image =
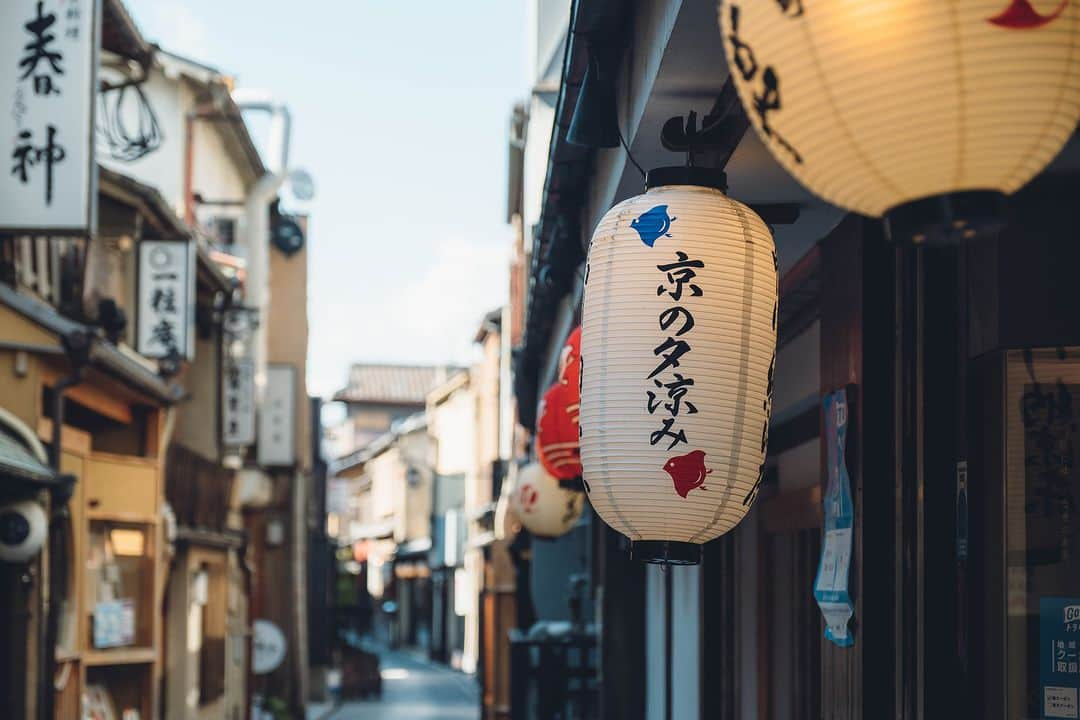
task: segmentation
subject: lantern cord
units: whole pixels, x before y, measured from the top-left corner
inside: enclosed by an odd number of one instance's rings
[[[621,129],[616,124],[616,128],[619,139],[630,161],[636,168],[643,178],[646,178],[646,173],[640,164],[636,160],[632,154],[628,145],[622,134]]]

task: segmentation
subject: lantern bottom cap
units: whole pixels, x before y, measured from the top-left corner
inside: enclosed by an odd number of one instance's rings
[[[569,490],[577,492],[586,492],[582,476],[578,475],[573,478],[565,479],[559,479],[558,482],[560,487],[565,490]]]
[[[893,243],[932,244],[953,244],[975,239],[1000,230],[1005,221],[1005,195],[996,191],[964,191],[920,198],[894,207],[884,213],[884,221],[887,235]]]
[[[648,541],[631,541],[631,558],[645,562],[656,564],[679,565],[695,565],[700,564],[702,555],[702,545],[688,542],[646,540]]]

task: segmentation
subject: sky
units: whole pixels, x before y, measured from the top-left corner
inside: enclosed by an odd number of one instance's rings
[[[304,0],[125,0],[144,35],[166,49],[200,60],[236,77],[237,87],[269,90],[292,114],[291,165],[307,170],[315,181],[317,197],[304,207],[309,213],[309,393],[326,396],[345,384],[348,365],[355,361],[416,363],[468,363],[474,351],[470,344],[485,312],[506,302],[511,230],[505,219],[508,124],[513,103],[526,95],[525,0]],[[252,123],[259,141],[264,128]]]

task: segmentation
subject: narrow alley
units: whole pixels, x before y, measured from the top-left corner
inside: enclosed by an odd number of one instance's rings
[[[382,697],[346,702],[337,707],[321,705],[310,708],[307,720],[473,720],[479,717],[479,701],[476,683],[469,676],[404,652],[385,651],[381,656],[381,671],[383,687]]]

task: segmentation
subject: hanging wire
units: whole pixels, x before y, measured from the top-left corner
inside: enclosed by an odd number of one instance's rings
[[[640,164],[636,160],[632,154],[625,139],[624,138],[620,128],[616,125],[617,133],[621,144],[631,162],[641,174],[642,178],[646,178],[646,173]]]
[[[164,137],[156,116],[140,84],[125,84],[104,88],[98,94],[98,111],[97,134],[99,142],[112,158],[125,162],[132,162],[157,150],[162,144]],[[127,95],[132,90],[136,96],[132,99]],[[133,119],[135,127],[131,128],[129,124]]]

